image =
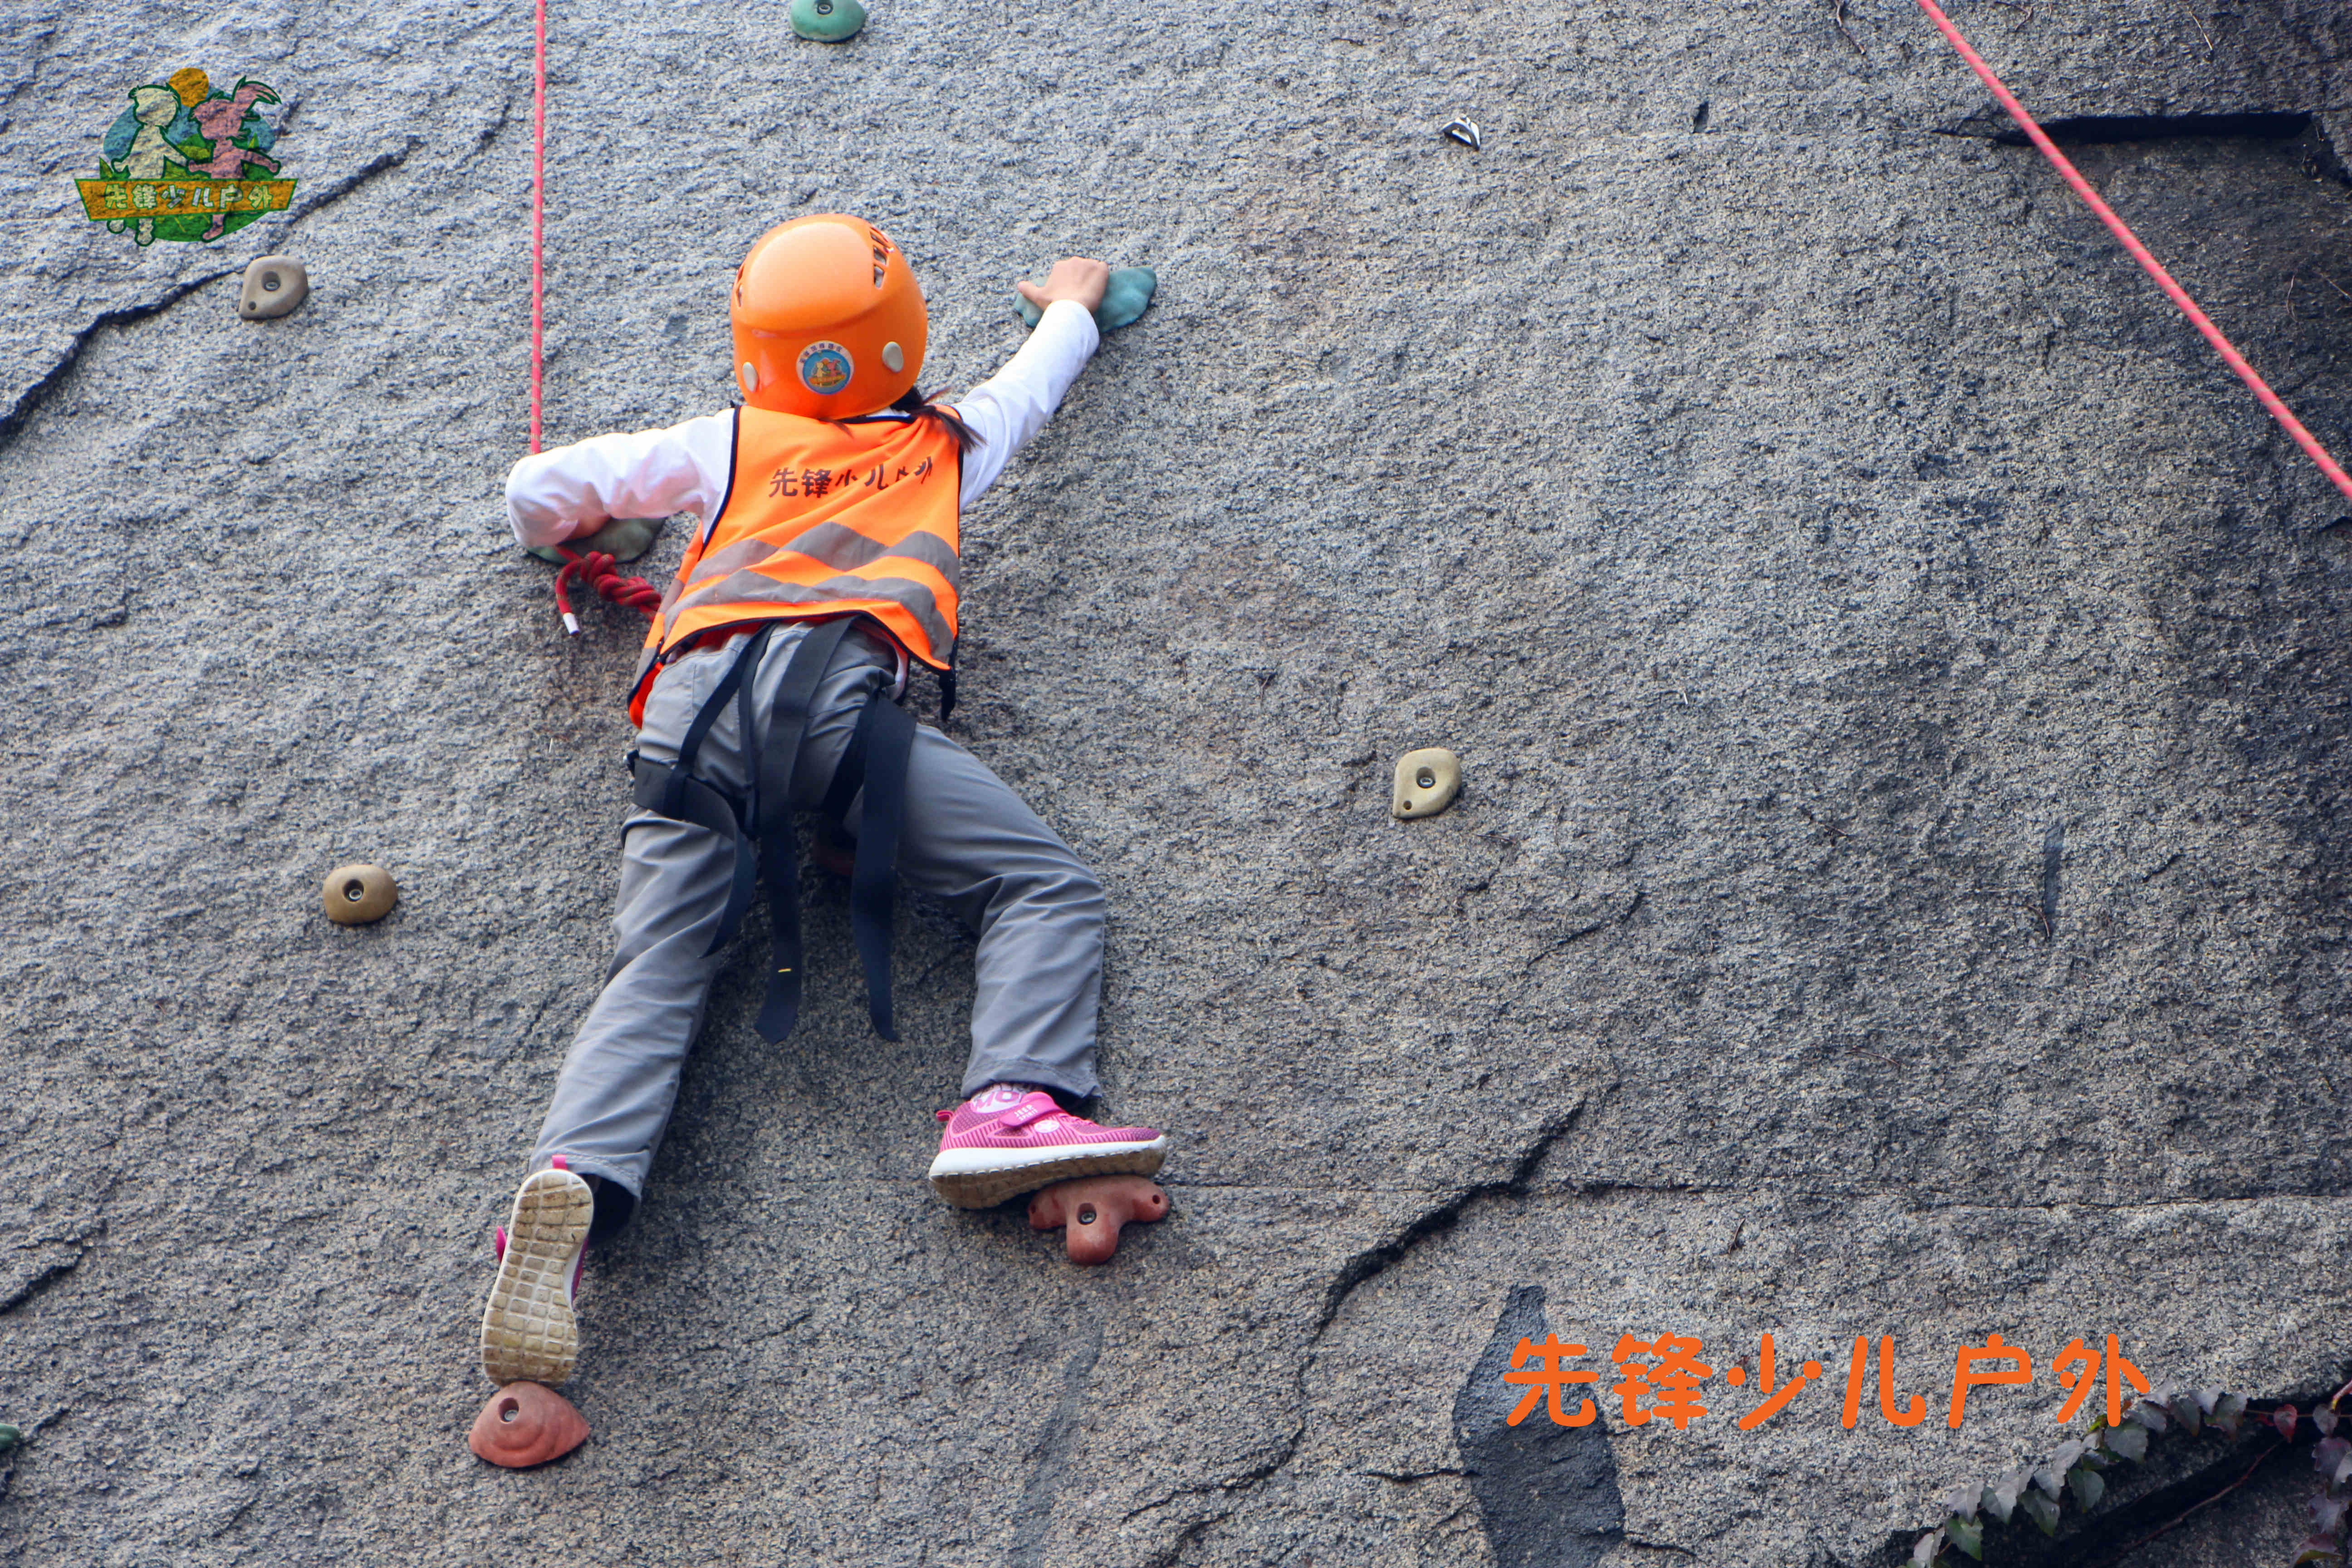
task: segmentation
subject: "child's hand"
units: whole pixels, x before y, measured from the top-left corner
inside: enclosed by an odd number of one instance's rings
[[[1072,257],[1056,261],[1042,287],[1023,279],[1015,284],[1021,295],[1041,310],[1062,299],[1076,301],[1092,313],[1101,303],[1112,270],[1106,262],[1093,258]]]

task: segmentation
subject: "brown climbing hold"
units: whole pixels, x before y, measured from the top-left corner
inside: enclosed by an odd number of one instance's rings
[[[248,321],[285,316],[299,306],[307,296],[308,283],[306,268],[290,257],[265,256],[257,258],[246,268],[237,309],[240,316]]]
[[[1460,758],[1445,748],[1433,747],[1408,751],[1396,764],[1392,799],[1392,813],[1400,819],[1423,817],[1442,812],[1453,802],[1459,790],[1462,777]]]
[[[389,873],[381,867],[362,863],[339,867],[326,877],[322,892],[324,911],[330,920],[347,926],[370,923],[388,914],[397,899],[397,888]]]
[[[577,1408],[552,1389],[535,1383],[515,1382],[493,1394],[473,1424],[468,1439],[469,1447],[480,1459],[506,1468],[527,1468],[559,1458],[578,1447],[589,1436],[589,1426]]]
[[[1066,1226],[1066,1246],[1071,1261],[1089,1265],[1107,1262],[1116,1252],[1120,1231],[1125,1224],[1157,1222],[1169,1212],[1170,1201],[1167,1193],[1146,1176],[1121,1174],[1076,1178],[1044,1187],[1032,1197],[1027,1214],[1033,1228],[1045,1230]]]

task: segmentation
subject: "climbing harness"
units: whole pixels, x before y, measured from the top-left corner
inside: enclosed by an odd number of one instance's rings
[[[688,728],[675,763],[662,763],[631,752],[635,804],[642,812],[706,828],[730,841],[736,859],[730,890],[707,957],[730,941],[748,910],[755,880],[766,885],[771,921],[771,971],[756,1024],[763,1039],[779,1042],[793,1030],[800,1004],[803,951],[798,915],[798,842],[792,820],[792,782],[817,687],[855,620],[845,616],[815,623],[791,653],[769,710],[767,743],[759,751],[749,798],[739,797],[693,771],[701,744],[730,700],[737,705],[739,732],[747,750],[754,733],[753,682],[778,622],[751,633]],[[884,1039],[896,1039],[890,996],[890,944],[898,850],[904,817],[907,773],[916,727],[913,718],[878,687],[866,703],[821,807],[838,825],[864,793],[851,883],[851,926],[866,978],[872,1026]]]
[[[2168,297],[2183,311],[2225,362],[2252,388],[2257,398],[2341,492],[2352,499],[2352,479],[2303,424],[2118,216],[2108,205],[1986,63],[1935,0],[1917,0],[1931,21],[1995,96],[2032,142]]]

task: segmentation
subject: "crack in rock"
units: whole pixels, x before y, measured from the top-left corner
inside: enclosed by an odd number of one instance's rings
[[[1323,1308],[1308,1341],[1318,1342],[1353,1291],[1402,1260],[1419,1244],[1452,1230],[1472,1206],[1487,1199],[1526,1196],[1537,1173],[1556,1144],[1575,1124],[1583,1108],[1580,1103],[1558,1121],[1547,1125],[1503,1178],[1469,1186],[1406,1224],[1392,1238],[1354,1255],[1342,1267],[1327,1291]]]
[[[378,174],[401,165],[419,143],[415,138],[407,138],[398,149],[382,153],[346,177],[317,193],[315,196],[289,214],[287,222],[291,225],[339,201]]]
[[[20,394],[0,418],[0,451],[6,448],[39,407],[79,363],[100,331],[157,316],[196,290],[232,275],[239,268],[225,268],[173,286],[152,300],[100,313],[77,333],[58,362]],[[369,180],[402,164],[419,143],[412,137],[395,150],[383,153],[341,180],[323,189],[288,214],[289,226],[342,199]],[[507,121],[503,108],[500,117],[485,136],[493,135]]]
[[[43,375],[20,394],[5,413],[0,413],[0,449],[5,448],[38,407],[73,369],[101,330],[131,324],[158,315],[196,290],[231,275],[235,268],[222,268],[173,286],[152,300],[102,312],[77,333],[60,358]]]
[[[2064,823],[2061,821],[2053,824],[2045,830],[2042,845],[2042,868],[2040,893],[2040,910],[2046,938],[2053,938],[2058,919],[2064,841]]]
[[[1548,1123],[1502,1178],[1464,1187],[1402,1227],[1391,1239],[1349,1257],[1327,1290],[1324,1304],[1299,1360],[1297,1405],[1302,1415],[1267,1458],[1245,1471],[1207,1485],[1181,1489],[1127,1514],[1127,1519],[1213,1489],[1233,1500],[1281,1472],[1296,1457],[1307,1429],[1306,1381],[1315,1348],[1349,1297],[1360,1287],[1395,1265],[1421,1243],[1451,1230],[1471,1208],[1485,1199],[1526,1196],[1543,1161],[1577,1121],[1583,1108],[1580,1102],[1554,1122]],[[1231,1503],[1186,1527],[1154,1564],[1171,1564],[1188,1544],[1213,1525],[1231,1516],[1234,1504]],[[1450,1472],[1432,1471],[1423,1476],[1388,1478],[1419,1479]]]
[[[94,1237],[98,1233],[94,1232],[48,1244],[36,1244],[45,1246],[44,1258],[32,1273],[0,1300],[0,1315],[10,1314],[48,1291],[77,1269],[94,1248]],[[69,1255],[59,1257],[56,1247],[72,1248]]]

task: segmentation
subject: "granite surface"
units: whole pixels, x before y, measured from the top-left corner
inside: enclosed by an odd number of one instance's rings
[[[583,1287],[585,1449],[544,1472],[493,1472],[465,1449],[489,1246],[564,1046],[605,965],[635,618],[602,605],[569,641],[499,499],[528,434],[531,15],[513,4],[307,0],[109,9],[25,0],[0,13],[0,658],[16,738],[0,781],[0,1417],[38,1430],[0,1466],[0,1560],[112,1567],[342,1562],[1118,1565],[1877,1563],[1906,1553],[1952,1485],[2054,1448],[2061,1347],[2113,1334],[2149,1374],[2268,1394],[2336,1384],[2352,1367],[2346,1059],[2352,512],[2031,151],[2000,142],[1982,89],[1909,4],[1094,4],[1014,11],[892,0],[844,47],[793,39],[781,7],[552,6],[549,25],[547,438],[670,423],[725,405],[730,270],[766,225],[807,210],[866,214],[907,248],[932,301],[931,384],[969,386],[1018,344],[1009,282],[1073,250],[1158,270],[1151,312],[1108,342],[1057,419],[967,520],[962,701],[950,725],[1100,868],[1113,903],[1102,1112],[1171,1129],[1173,1214],[1087,1271],[1008,1209],[952,1212],[919,1182],[962,1060],[971,943],[936,910],[901,912],[898,1045],[870,1037],[838,884],[804,882],[813,974],[800,1033],[779,1049],[755,1037],[757,920],[719,990],[642,1211]],[[2352,449],[2351,15],[2335,0],[2084,0],[1955,13],[2037,112],[2065,121],[2282,115],[2077,149],[2083,166],[2327,442]],[[129,90],[186,66],[272,84],[289,206],[208,245],[110,233],[76,195]],[[1600,1421],[1508,1426],[1510,1347],[1549,1331],[1589,1347]],[[1627,1425],[1612,1350],[1671,1333],[1704,1340],[1706,1417]],[[1885,1335],[1921,1425],[1839,1417],[1853,1339]],[[1465,759],[1462,799],[1423,822],[1388,815],[1394,757],[1433,743]],[[354,859],[389,867],[402,901],[373,928],[321,919],[320,878]],[[238,273],[268,251],[308,265],[311,298],[282,321],[237,320]],[[1948,1426],[1957,1349],[1998,1333],[2032,1355],[2032,1386],[1980,1388]],[[1762,1334],[1822,1377],[1749,1431]],[[2267,1480],[2234,1497],[2265,1543],[2298,1492]]]

